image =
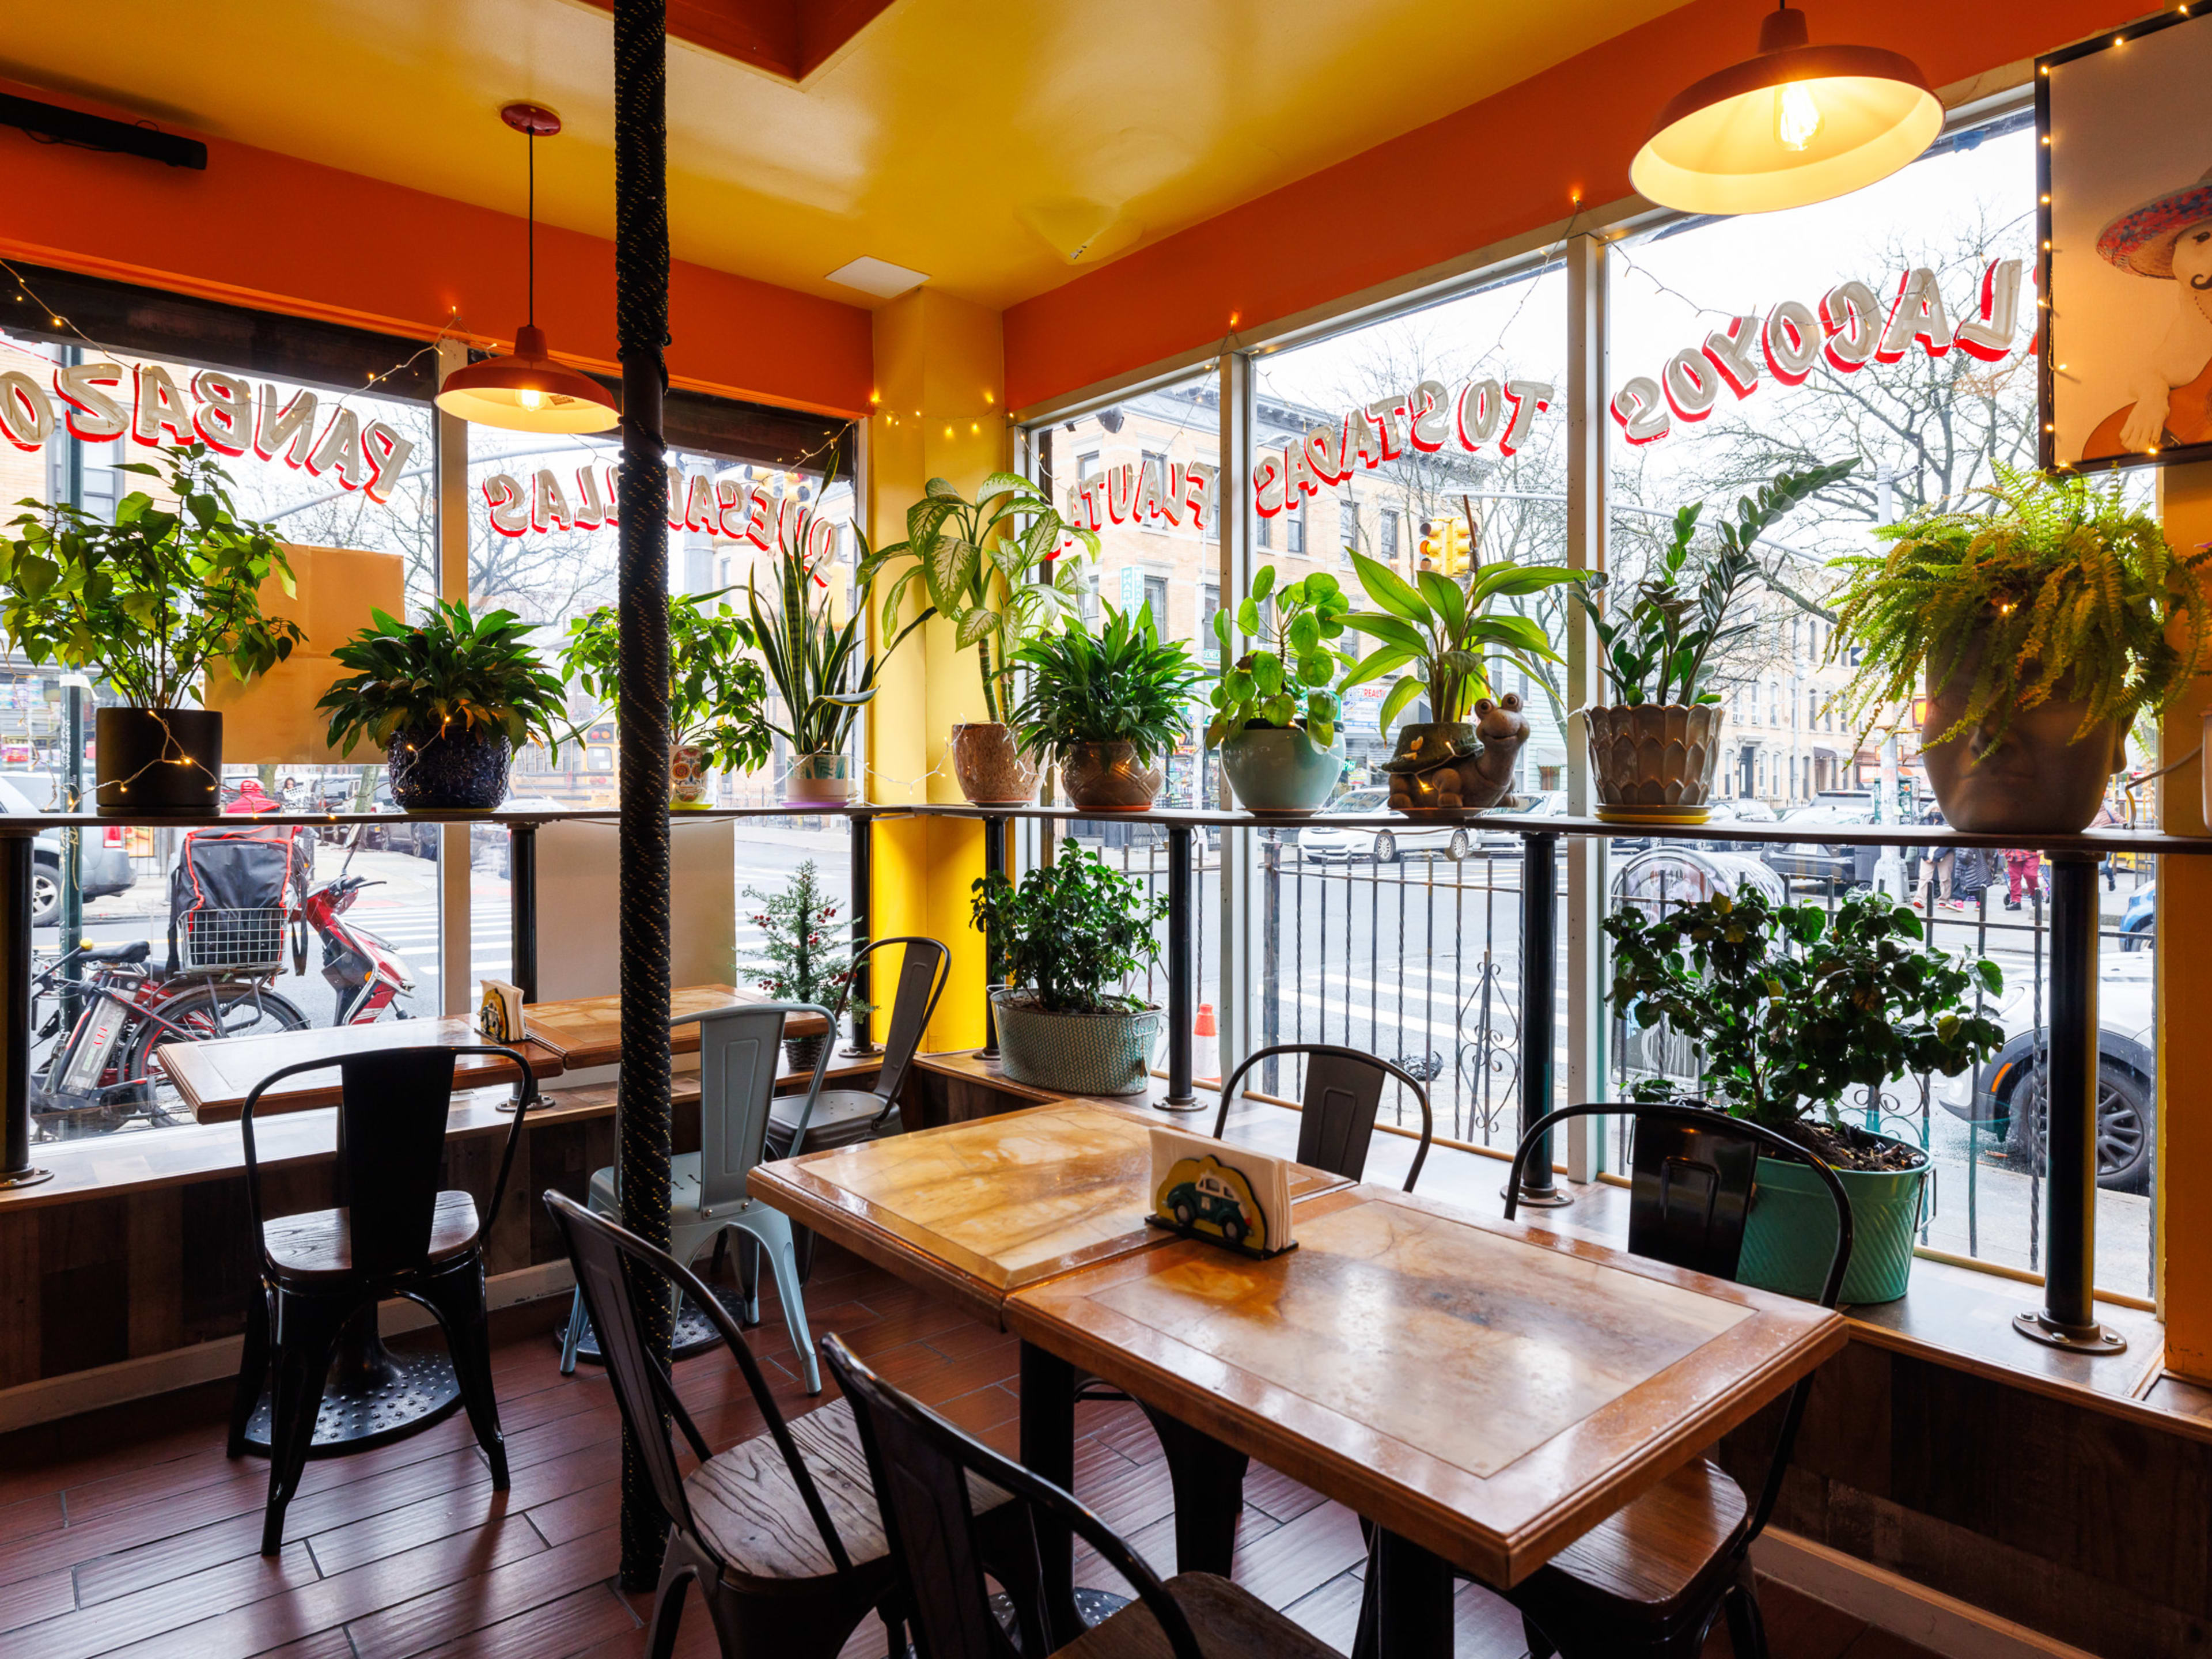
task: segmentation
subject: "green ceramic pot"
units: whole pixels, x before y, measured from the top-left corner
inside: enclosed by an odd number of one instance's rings
[[[1814,1170],[1802,1164],[1761,1155],[1737,1273],[1741,1283],[1808,1299],[1817,1298],[1836,1244],[1832,1203]],[[1844,1304],[1863,1304],[1891,1302],[1905,1295],[1924,1188],[1930,1170],[1925,1155],[1908,1146],[1920,1160],[1917,1167],[1901,1171],[1836,1170],[1846,1194],[1852,1216],[1853,1249],[1840,1295]]]
[[[1222,763],[1239,805],[1254,811],[1311,812],[1327,805],[1346,764],[1344,735],[1340,724],[1330,748],[1322,748],[1301,728],[1249,727],[1227,735],[1221,744]]]
[[[1156,1007],[1137,1012],[1076,1014],[1048,1012],[1029,1005],[1024,993],[1001,988],[992,992],[1002,1071],[1012,1080],[1069,1094],[1104,1095],[1143,1094],[1149,1087],[1151,1062],[1166,1024],[1164,1012]]]

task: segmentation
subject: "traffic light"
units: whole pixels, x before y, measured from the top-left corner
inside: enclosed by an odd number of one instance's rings
[[[1448,554],[1449,520],[1423,520],[1419,524],[1415,568],[1443,572]]]

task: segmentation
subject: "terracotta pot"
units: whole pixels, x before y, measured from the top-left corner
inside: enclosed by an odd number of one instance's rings
[[[1585,710],[1598,817],[1609,819],[1648,817],[1692,823],[1704,822],[1718,763],[1723,712],[1717,704],[1647,704],[1631,707],[1594,706]]]
[[[854,793],[851,758],[844,754],[825,753],[800,757],[794,760],[783,787],[786,804],[824,803],[842,803],[849,800]]]
[[[214,816],[219,812],[222,744],[222,714],[201,708],[146,709],[118,707],[99,708],[95,714],[96,807],[101,814],[144,813]]]
[[[705,765],[705,750],[696,744],[678,744],[671,749],[671,779],[669,804],[672,810],[706,810],[714,805],[714,780]]]
[[[1026,805],[1035,799],[1040,773],[1038,766],[1016,749],[1010,728],[1001,722],[956,723],[951,732],[950,746],[955,775],[967,800],[975,805]]]
[[[1131,743],[1119,742],[1073,744],[1060,760],[1060,780],[1070,805],[1092,811],[1142,811],[1149,808],[1165,780],[1160,768],[1139,763]]]
[[[1947,823],[1954,830],[2024,836],[2076,833],[2095,820],[2112,775],[2124,765],[2124,729],[2115,720],[2100,722],[2075,741],[2087,705],[2066,695],[2070,686],[2063,681],[2053,696],[2032,708],[2016,712],[2002,739],[1993,738],[1994,719],[1962,737],[1942,743],[1930,741],[1955,725],[1964,712],[1982,655],[1983,636],[1976,637],[1941,689],[1929,682],[1922,738],[1922,760]]]

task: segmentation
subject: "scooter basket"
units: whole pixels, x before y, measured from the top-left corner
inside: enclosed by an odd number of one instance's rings
[[[285,953],[287,912],[280,908],[261,908],[243,909],[203,908],[185,911],[179,919],[178,945],[180,971],[274,972],[282,967]]]

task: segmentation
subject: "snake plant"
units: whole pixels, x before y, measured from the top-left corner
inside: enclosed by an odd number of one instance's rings
[[[770,603],[764,605],[752,575],[748,574],[747,592],[750,625],[769,681],[782,699],[784,724],[769,717],[768,729],[784,738],[794,757],[843,750],[857,710],[877,695],[876,674],[898,646],[922,623],[919,617],[897,634],[879,657],[870,653],[862,636],[867,607],[863,600],[841,626],[831,617],[826,579],[812,569],[796,537],[785,538],[775,555],[776,588]],[[823,589],[818,601],[810,592],[810,586]]]

